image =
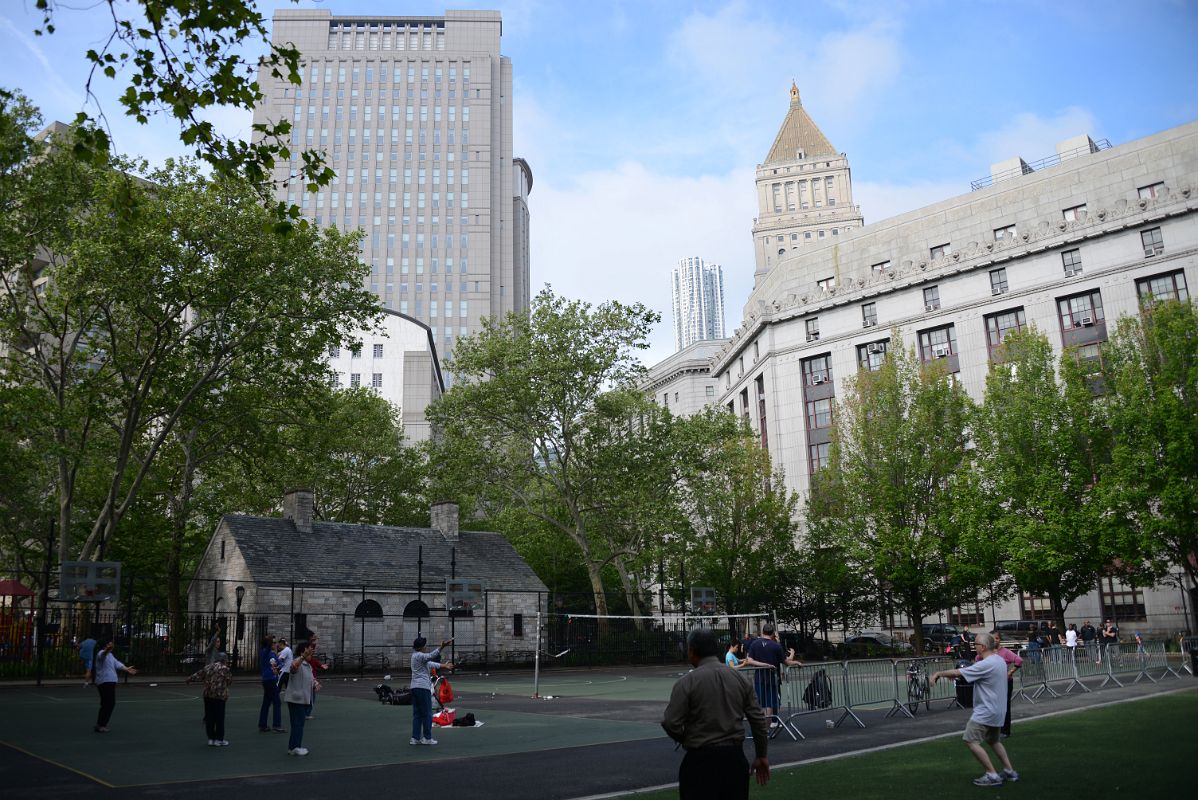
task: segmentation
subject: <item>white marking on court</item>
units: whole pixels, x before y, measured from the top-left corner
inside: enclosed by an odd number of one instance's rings
[[[806,765],[854,757],[952,737],[961,737],[961,730],[954,730],[949,732],[840,753],[789,762],[770,766],[771,772]],[[1193,691],[1193,687],[1182,687],[1172,690],[1135,697],[1107,701],[1077,708],[1058,710],[1012,720],[1012,724],[1088,711],[1094,709],[1135,702],[1189,691]],[[573,798],[569,800],[610,800],[668,790],[678,786],[677,782]]]

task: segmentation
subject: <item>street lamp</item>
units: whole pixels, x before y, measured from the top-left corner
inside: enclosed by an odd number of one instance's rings
[[[239,650],[239,642],[243,634],[243,623],[241,613],[241,609],[246,591],[244,586],[238,585],[235,590],[236,599],[235,622],[235,634],[232,658],[235,669],[239,666],[238,656]]]

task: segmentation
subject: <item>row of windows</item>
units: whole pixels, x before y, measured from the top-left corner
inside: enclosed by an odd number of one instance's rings
[[[815,231],[807,231],[803,232],[803,240],[808,241],[814,238],[823,239],[828,235],[829,231],[823,229],[819,229]],[[789,238],[792,243],[799,241],[799,233],[793,232],[789,234]],[[838,237],[842,228],[830,228],[830,235],[834,237]],[[785,235],[776,235],[776,242],[780,244],[787,240]],[[777,254],[780,256],[785,255],[786,251],[785,247],[778,249]],[[768,248],[770,241],[770,237],[766,236],[763,240]],[[847,231],[851,226],[844,226],[842,229]],[[792,244],[792,250],[796,246]]]
[[[332,99],[356,101],[360,97],[368,101],[376,98],[381,101],[388,97],[387,90],[381,87],[375,90],[368,86],[361,91],[355,86],[348,90],[341,88],[333,89],[327,85],[322,89],[310,88],[305,95],[305,89],[284,87],[282,93],[282,100],[323,99],[327,101]],[[424,85],[418,90],[409,85],[406,95],[409,101],[418,98],[422,101],[434,100],[438,101],[447,96],[450,101],[456,101],[458,97],[456,89],[450,88],[447,93],[438,86],[432,92]],[[398,86],[391,89],[389,97],[393,101],[403,100],[404,91]],[[463,88],[461,98],[464,100],[471,99],[469,88]],[[473,99],[482,100],[481,88],[475,88]]]
[[[774,213],[782,213],[784,206],[787,211],[793,212],[799,209],[807,209],[813,207],[821,207],[825,204],[830,207],[836,205],[835,188],[835,181],[832,176],[822,177],[814,177],[809,181],[803,180],[772,183],[771,190]]]
[[[360,373],[350,373],[349,378],[349,388],[358,388],[362,385]],[[371,377],[371,384],[372,388],[382,388],[383,384],[383,377],[382,373],[373,373]],[[341,375],[334,374],[331,379],[332,386],[336,388],[341,388]]]
[[[451,61],[445,66],[443,61],[389,61],[385,59],[380,61],[329,61],[300,66],[301,76],[306,73],[305,85],[323,82],[332,83],[335,69],[338,84],[350,83],[356,85],[364,74],[366,83],[387,83],[389,75],[394,83],[402,83],[406,71],[407,83],[415,83],[418,73],[422,86],[432,78],[439,85],[447,75],[449,84],[456,84],[458,72],[457,61]],[[464,85],[470,84],[470,66],[462,66],[462,80]]]
[[[343,198],[340,192],[322,192],[315,194],[303,193],[299,197],[301,211],[312,205],[318,209],[323,208],[327,196],[331,210],[340,208],[343,200],[346,210],[354,207],[354,192],[345,192]],[[440,211],[442,200],[442,193],[438,192],[427,193],[418,191],[415,198],[415,208],[420,209],[429,208]],[[400,202],[403,209],[411,209],[413,205],[413,192],[387,192],[386,207],[394,210]],[[446,210],[453,209],[456,205],[461,209],[469,209],[469,194],[465,192],[446,192],[444,201]],[[369,192],[359,192],[357,197],[358,207],[367,206],[371,201]],[[377,209],[383,208],[384,192],[373,192],[373,207]],[[288,193],[287,202],[293,206],[296,198],[294,193]]]
[[[390,50],[445,50],[445,32],[443,28],[431,29],[427,28],[397,29],[383,28],[381,33],[375,26],[368,32],[360,29],[353,31],[330,30],[327,41],[327,50],[385,51]]]
[[[1159,226],[1139,232],[1146,259],[1163,253],[1163,240]],[[1082,273],[1082,263],[1080,249],[1070,249],[1060,253],[1065,277],[1073,277]],[[1006,268],[999,268],[989,271],[989,279],[992,296],[999,296],[1010,291]],[[923,298],[925,311],[931,312],[940,308],[941,304],[938,286],[934,286],[923,288]],[[866,328],[878,325],[877,305],[875,301],[861,303],[862,324]],[[819,340],[819,327],[818,316],[806,319],[806,333],[808,342]],[[817,281],[817,288],[825,292],[835,288],[835,278],[829,277]],[[874,265],[874,272],[882,272],[889,268],[889,261]]]

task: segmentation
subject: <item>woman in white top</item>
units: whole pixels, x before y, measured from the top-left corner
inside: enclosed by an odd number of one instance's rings
[[[115,691],[118,671],[124,671],[129,674],[136,675],[138,670],[121,662],[112,654],[114,643],[110,638],[99,651],[94,659],[94,681],[100,697],[100,707],[94,731],[100,733],[107,733],[109,730],[107,726],[115,706]]]
[[[302,746],[305,718],[317,684],[309,660],[314,652],[314,647],[306,642],[298,647],[298,654],[292,659],[289,669],[289,677],[282,698],[287,704],[291,723],[288,747],[288,755],[306,756],[309,750]]]
[[[1078,632],[1076,628],[1076,624],[1069,624],[1066,632],[1065,641],[1067,647],[1073,652],[1077,645],[1078,637]]]

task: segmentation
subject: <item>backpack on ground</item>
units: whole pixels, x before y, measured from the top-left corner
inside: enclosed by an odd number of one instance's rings
[[[826,708],[832,705],[832,692],[830,682],[824,669],[820,669],[815,674],[804,691],[803,700],[808,710],[814,710]]]

